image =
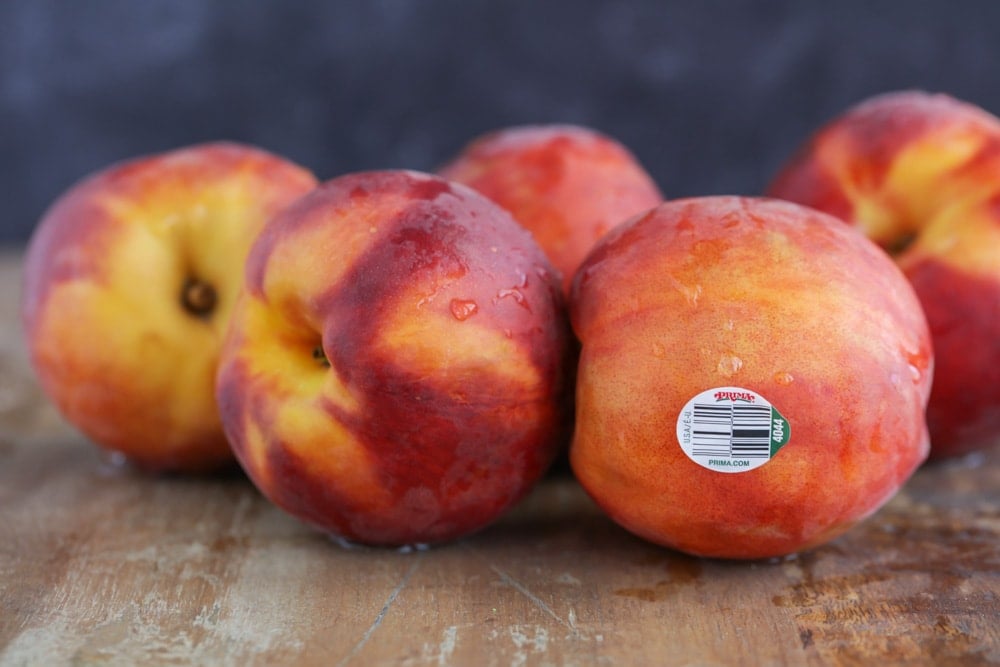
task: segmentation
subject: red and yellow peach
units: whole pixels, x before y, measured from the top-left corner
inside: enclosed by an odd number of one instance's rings
[[[213,397],[217,357],[239,286],[246,252],[267,218],[316,185],[311,174],[288,161],[248,146],[218,143],[195,146],[119,164],[99,172],[74,186],[47,211],[29,243],[23,277],[22,318],[30,355],[42,387],[69,421],[101,447],[120,453],[144,469],[189,472],[213,469],[232,461]]]
[[[295,516],[345,539],[379,545],[439,542],[465,535],[488,524],[521,498],[548,467],[560,445],[567,415],[569,334],[559,282],[543,252],[506,212],[469,188],[433,176],[400,170],[347,175],[330,181],[288,208],[268,225],[249,254],[243,294],[235,310],[218,377],[218,398],[227,432],[243,467],[265,496]]]
[[[902,92],[882,95],[857,105],[821,129],[786,165],[769,189],[769,194],[827,211],[854,225],[894,255],[920,299],[930,325],[937,362],[934,384],[927,413],[934,458],[955,455],[1000,443],[1000,120],[983,110],[943,95]]]
[[[572,469],[585,489],[614,520],[643,538],[696,555],[729,558],[771,558],[810,548],[837,536],[886,502],[928,455],[924,410],[931,384],[933,358],[925,319],[912,289],[890,258],[862,235],[829,215],[786,202],[730,197],[709,197],[669,202],[617,228],[598,243],[576,274],[570,302],[572,325],[582,345],[576,392],[576,428],[570,452]],[[741,425],[744,414],[753,416],[754,426]]]

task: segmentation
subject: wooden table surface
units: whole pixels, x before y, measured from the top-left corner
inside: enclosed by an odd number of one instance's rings
[[[1000,664],[1000,451],[923,468],[888,506],[838,540],[812,552],[778,562],[731,563],[693,559],[638,540],[605,518],[569,477],[550,477],[510,515],[478,535],[444,546],[412,552],[342,547],[274,508],[239,473],[209,478],[149,477],[108,461],[60,419],[38,388],[27,365],[16,316],[20,261],[16,251],[0,256],[0,665],[118,664],[483,665],[745,665]]]

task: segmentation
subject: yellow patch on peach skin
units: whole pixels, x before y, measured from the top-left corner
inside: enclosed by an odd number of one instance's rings
[[[273,476],[268,460],[269,445],[260,427],[247,413],[240,416],[244,423],[241,459],[255,483],[263,492],[270,493],[273,486],[272,482]]]
[[[138,357],[129,362],[129,368],[142,369],[141,375],[147,380],[153,379],[173,397],[162,401],[176,424],[203,423],[211,413],[213,422],[218,423],[214,397],[214,375],[226,319],[216,312],[207,322],[185,312],[181,303],[181,289],[185,279],[183,261],[172,248],[138,228],[131,227],[118,244],[112,245],[108,264],[111,268],[107,302],[94,301],[92,315],[100,323],[115,323],[116,330],[124,322],[137,322],[134,340],[109,347],[119,354]],[[235,291],[236,276],[229,278],[230,291]],[[218,292],[225,292],[220,285]]]
[[[273,436],[297,457],[312,478],[323,482],[350,499],[365,511],[389,507],[393,502],[393,497],[381,483],[375,465],[363,444],[356,439],[352,433],[316,401],[293,400],[284,401],[277,405],[273,423]]]
[[[335,211],[320,209],[310,211],[306,214],[305,223],[293,228],[279,228],[273,237],[274,245],[267,249],[263,291],[273,303],[298,303],[303,305],[302,312],[309,312],[308,303],[303,299],[317,298],[341,283],[346,275],[356,268],[356,258],[364,256],[367,248],[377,242],[380,224],[392,219],[407,205],[407,198],[397,193],[381,193],[376,206],[363,200]]]
[[[341,379],[336,368],[325,366],[313,357],[313,352],[321,343],[321,334],[304,322],[291,322],[281,309],[269,305],[245,292],[236,307],[233,318],[233,327],[242,331],[241,337],[236,343],[240,347],[238,355],[251,373],[265,383],[269,392],[283,397],[314,398],[322,395],[338,407],[348,412],[358,410],[358,401]]]
[[[240,337],[231,340],[239,364],[245,367],[249,386],[241,389],[270,399],[265,404],[267,424],[257,424],[245,414],[245,461],[265,488],[269,488],[272,472],[269,468],[268,454],[271,447],[284,446],[300,460],[311,476],[328,484],[357,502],[372,507],[382,507],[392,501],[387,492],[379,483],[377,473],[364,447],[324,406],[330,404],[350,414],[358,409],[358,402],[333,368],[323,365],[312,356],[320,335],[303,324],[289,321],[280,310],[244,293],[234,312],[234,326],[241,331]]]
[[[180,303],[181,270],[170,249],[156,239],[136,228],[125,227],[106,247],[108,274],[100,283],[85,279],[54,283],[42,308],[39,323],[35,330],[36,356],[46,358],[51,366],[71,365],[86,372],[116,378],[116,387],[135,387],[135,395],[158,403],[157,412],[165,412],[173,425],[193,424],[200,428],[213,420],[215,405],[211,389],[212,370],[217,358],[219,332],[199,319],[184,315]]]
[[[850,140],[850,135],[843,132],[830,132],[816,145],[814,160],[831,174],[853,206],[854,210],[853,221],[871,238],[879,242],[897,237],[909,231],[894,210],[894,203],[889,200],[884,192],[872,190],[869,183],[858,183],[856,169],[861,160]]]
[[[882,244],[889,244],[909,234],[920,232],[944,208],[962,201],[969,202],[981,200],[997,190],[992,180],[973,176],[955,177],[954,172],[975,157],[990,137],[984,136],[981,128],[958,124],[948,126],[915,139],[894,157],[886,175],[877,188],[871,183],[857,183],[855,170],[865,159],[851,143],[846,133],[832,133],[816,147],[816,161],[833,175],[854,207],[853,222],[870,238]]]
[[[100,200],[103,207],[113,218],[120,221],[131,237],[145,236],[149,242],[159,244],[163,252],[173,258],[174,266],[170,276],[178,293],[185,280],[191,278],[210,284],[215,288],[218,300],[211,321],[221,335],[228,320],[243,273],[243,268],[250,245],[266,221],[266,213],[250,184],[235,175],[225,182],[215,182],[194,192],[185,189],[186,185],[169,181],[146,192],[144,197],[133,200],[107,195]]]
[[[212,371],[216,357],[215,343],[210,333],[197,331],[183,339],[189,350],[185,363],[176,363],[177,346],[181,345],[175,327],[156,329],[155,316],[146,321],[129,300],[89,283],[62,283],[51,291],[36,331],[36,355],[44,375],[58,377],[64,373],[79,373],[78,379],[66,377],[55,391],[57,401],[74,420],[98,405],[87,399],[85,382],[100,379],[102,387],[111,385],[130,394],[129,402],[137,412],[145,413],[148,405],[166,417],[165,423],[153,426],[136,422],[128,427],[129,438],[148,453],[152,444],[141,437],[146,428],[163,428],[168,432],[159,434],[168,446],[173,434],[181,441],[190,430],[199,433],[218,425],[212,388]],[[86,422],[104,421],[118,433],[129,420],[126,415],[85,414]],[[108,396],[123,408],[127,402]],[[100,426],[82,425],[90,433]]]
[[[932,218],[910,248],[897,259],[903,271],[929,258],[954,268],[960,275],[975,276],[992,281],[996,280],[996,248],[1000,247],[1000,220],[996,217],[999,209],[985,200],[973,201],[960,201],[942,210]]]
[[[459,383],[473,377],[479,382],[491,379],[518,386],[516,396],[517,400],[537,400],[545,390],[538,371],[527,353],[514,339],[510,338],[491,321],[486,313],[480,312],[460,321],[450,312],[451,290],[441,289],[433,301],[424,303],[426,289],[414,286],[399,295],[396,307],[391,309],[379,331],[379,336],[375,343],[386,357],[391,358],[400,367],[425,376],[448,377]]]
[[[884,184],[884,189],[889,192],[902,210],[896,211],[896,215],[913,221],[915,227],[920,228],[926,219],[958,199],[981,198],[996,190],[995,179],[954,178],[953,171],[977,155],[991,137],[983,135],[982,128],[962,125],[950,125],[921,137],[899,152],[893,161]]]

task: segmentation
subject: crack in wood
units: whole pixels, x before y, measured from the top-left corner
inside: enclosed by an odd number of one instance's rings
[[[537,607],[566,628],[573,632],[578,630],[563,619],[546,603],[540,598],[534,594],[525,586],[516,580],[507,573],[494,565],[490,564],[490,569],[499,576],[502,582],[512,587],[526,597]]]
[[[410,567],[404,575],[398,584],[389,595],[381,609],[371,625],[365,632],[359,640],[346,655],[340,661],[336,663],[337,667],[342,667],[350,662],[365,646],[382,623],[392,605],[419,567],[422,554],[418,554],[417,559]]]

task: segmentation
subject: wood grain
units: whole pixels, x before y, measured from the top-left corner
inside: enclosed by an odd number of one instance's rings
[[[411,553],[340,546],[272,507],[238,472],[209,478],[150,477],[107,460],[61,420],[39,391],[26,364],[15,313],[20,258],[9,252],[0,259],[0,617],[0,665],[207,664],[232,665],[743,665],[1000,664],[1000,452],[992,452],[922,469],[887,507],[840,539],[811,553],[775,562],[730,563],[689,558],[642,542],[606,520],[569,477],[551,477],[511,514],[482,533],[449,545]]]

